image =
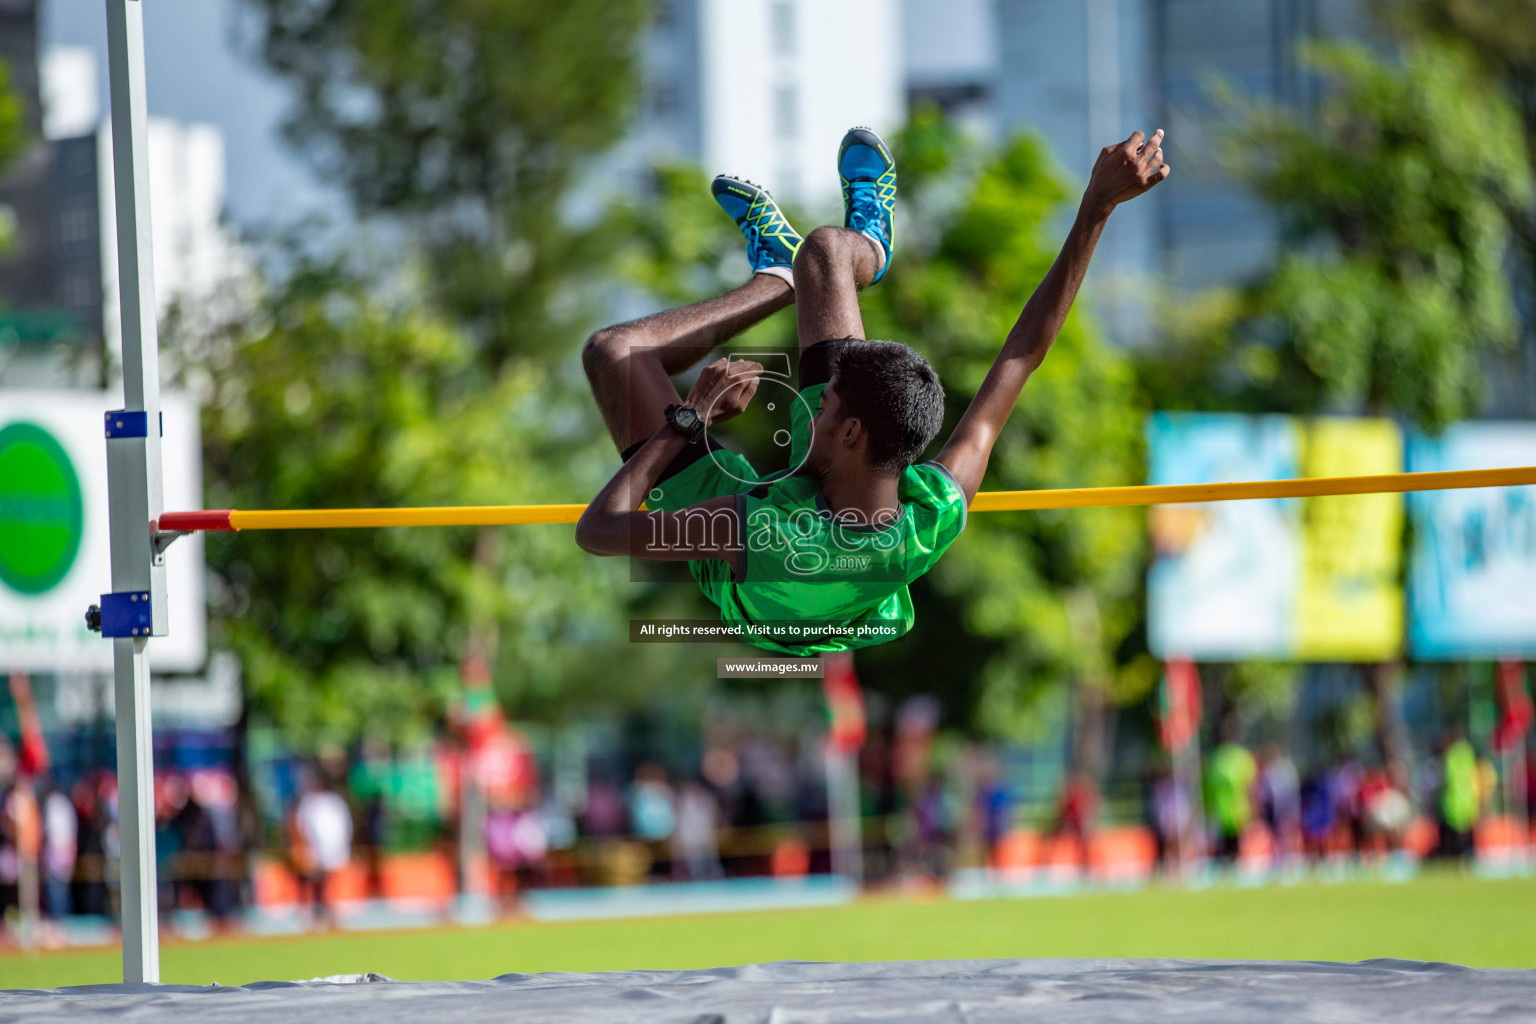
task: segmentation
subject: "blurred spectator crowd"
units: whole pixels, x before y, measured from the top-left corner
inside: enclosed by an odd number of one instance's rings
[[[516,785],[476,786],[472,769],[446,781],[451,794],[437,823],[412,835],[405,822],[392,822],[392,761],[377,751],[295,764],[296,784],[276,822],[265,821],[253,793],[223,768],[160,772],[154,784],[161,920],[192,911],[216,929],[240,927],[254,909],[286,908],[323,927],[336,921],[337,907],[370,900],[403,905],[442,904],[472,893],[511,914],[529,889],[816,874],[831,871],[825,770],[820,745],[745,738],[704,748],[692,772],[669,771],[657,760],[639,760],[626,773],[593,769],[573,801],[532,765],[513,775]],[[964,743],[939,756],[930,727],[872,736],[860,754],[864,880],[870,886],[932,887],[962,869],[1083,881],[1208,869],[1302,870],[1308,865],[1367,862],[1391,856],[1465,858],[1495,821],[1527,829],[1533,805],[1512,816],[1494,765],[1453,729],[1412,780],[1345,756],[1303,774],[1280,746],[1249,750],[1231,729],[1204,757],[1197,786],[1160,767],[1144,781],[1142,821],[1111,820],[1094,780],[1085,772],[1062,773],[1053,803],[1031,809],[1016,799],[996,749]],[[98,768],[70,781],[32,770],[26,751],[0,740],[0,913],[7,941],[62,942],[61,926],[74,915],[111,919],[116,906],[117,796],[114,774]],[[1516,788],[1529,805],[1536,788],[1534,776]]]

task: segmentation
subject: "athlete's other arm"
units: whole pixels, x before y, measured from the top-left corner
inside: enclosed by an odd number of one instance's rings
[[[995,442],[1030,376],[1042,363],[1063,324],[1082,283],[1097,243],[1113,207],[1141,195],[1169,176],[1170,169],[1162,160],[1163,131],[1159,129],[1149,140],[1138,130],[1127,141],[1103,148],[1096,162],[1073,226],[1055,263],[1027,302],[976,395],[936,460],[951,472],[964,491],[968,504],[978,491]]]
[[[736,573],[741,530],[734,496],[719,497],[678,511],[639,510],[667,466],[687,447],[687,437],[665,423],[617,472],[586,508],[576,526],[575,539],[583,551],[602,556],[628,555],[658,560],[725,559]],[[754,361],[720,359],[704,367],[684,403],[696,408],[710,426],[735,416],[745,409],[758,388],[763,367]],[[687,527],[696,521],[704,527],[696,533]],[[722,522],[730,528],[717,529]]]

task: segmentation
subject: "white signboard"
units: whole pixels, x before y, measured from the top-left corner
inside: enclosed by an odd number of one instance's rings
[[[121,396],[112,392],[17,390],[0,390],[0,671],[111,671],[112,642],[86,629],[85,612],[111,588],[104,412],[121,406]],[[160,671],[191,672],[201,669],[207,657],[203,535],[195,534],[177,540],[167,553],[170,635],[152,639],[148,646],[152,666]],[[186,395],[162,395],[165,509],[192,510],[202,508],[201,451],[198,409]]]

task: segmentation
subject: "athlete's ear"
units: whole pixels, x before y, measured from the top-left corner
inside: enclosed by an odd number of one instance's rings
[[[839,424],[838,441],[843,448],[851,448],[856,446],[863,432],[862,422],[856,417],[848,416]]]

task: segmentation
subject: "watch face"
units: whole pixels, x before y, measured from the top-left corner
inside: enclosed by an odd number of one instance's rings
[[[681,407],[675,412],[676,424],[684,429],[692,429],[699,421],[699,415],[697,411],[690,407]]]

